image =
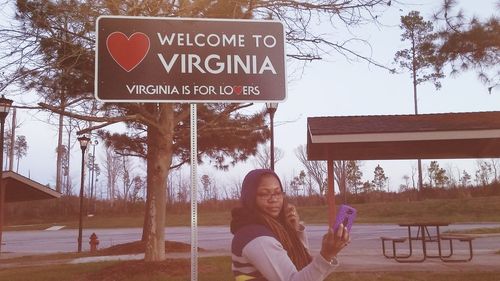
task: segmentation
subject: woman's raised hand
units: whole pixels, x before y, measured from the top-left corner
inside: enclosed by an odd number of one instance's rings
[[[349,234],[346,227],[341,223],[336,233],[333,233],[330,227],[328,231],[323,237],[322,244],[320,253],[325,259],[329,261],[333,259],[342,249],[350,243],[350,239]]]
[[[295,205],[289,203],[287,207],[286,214],[285,212],[286,219],[290,225],[292,225],[297,231],[301,230],[300,222],[300,218],[295,206]]]

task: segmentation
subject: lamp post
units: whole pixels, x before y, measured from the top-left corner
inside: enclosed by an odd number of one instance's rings
[[[82,151],[81,172],[81,183],[79,197],[80,204],[79,221],[78,245],[78,252],[82,252],[82,227],[83,205],[83,198],[84,176],[84,161],[85,151],[87,147],[87,145],[90,140],[87,136],[84,135],[77,138],[80,144],[81,151]]]
[[[277,109],[278,105],[278,103],[266,103],[266,106],[267,112],[270,116],[271,137],[270,146],[270,167],[274,172],[274,162],[275,164],[274,157],[274,115]]]
[[[1,133],[0,140],[0,252],[1,254],[2,237],[3,229],[4,213],[5,197],[6,189],[3,184],[3,157],[4,135],[4,126],[5,120],[8,114],[13,101],[9,99],[6,99],[3,94],[0,98],[0,135]]]
[[[94,197],[96,197],[96,193],[94,180],[95,164],[95,147],[97,146],[98,142],[97,140],[92,141],[90,143],[93,147],[91,171],[91,176],[90,195],[90,199],[89,201],[92,207],[92,213],[95,214],[95,202]]]

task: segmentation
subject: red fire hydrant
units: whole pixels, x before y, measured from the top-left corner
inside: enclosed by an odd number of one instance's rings
[[[92,253],[96,253],[97,251],[97,246],[99,245],[99,241],[97,235],[95,233],[92,233],[91,237],[90,235],[90,242],[89,240],[90,248],[90,252]]]

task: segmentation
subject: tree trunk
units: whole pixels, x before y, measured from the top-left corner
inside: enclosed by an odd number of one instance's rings
[[[11,145],[9,149],[9,166],[8,170],[12,171],[13,170],[13,166],[15,150],[15,142],[16,138],[15,134],[16,126],[16,108],[13,108],[12,120],[11,129]]]
[[[62,162],[62,143],[63,127],[63,123],[64,117],[61,113],[59,116],[58,133],[57,151],[56,170],[56,190],[57,192],[61,192],[61,188]],[[64,111],[65,106],[62,103],[61,108]]]
[[[416,47],[415,40],[416,39],[412,38],[412,69],[413,87],[414,103],[414,107],[415,115],[418,115],[418,107],[417,88],[417,81],[416,74],[417,76]],[[423,179],[422,166],[421,159],[418,159],[417,163],[418,167],[418,185],[419,191],[422,191],[423,187]]]
[[[157,110],[159,128],[152,126],[148,126],[148,136],[147,141],[148,145],[147,160],[147,167],[148,177],[147,188],[148,192],[147,197],[148,202],[146,211],[148,214],[145,225],[147,227],[146,232],[146,243],[145,262],[161,261],[165,259],[165,237],[164,232],[165,220],[166,202],[165,189],[170,165],[172,160],[173,124],[173,108],[171,104],[160,104],[151,106]]]
[[[71,131],[72,133],[71,124],[71,118],[69,124],[69,129],[67,142],[66,159],[67,163],[64,164],[66,164],[67,172],[65,180],[65,187],[64,194],[68,194],[67,195],[71,194],[71,189],[70,166],[71,152],[70,154],[71,142]]]
[[[151,193],[148,188],[149,184],[146,187],[146,195],[145,210],[144,215],[143,230],[142,234],[141,241],[147,241],[147,236],[148,230],[151,226],[150,227],[149,213],[149,209],[151,200],[150,200],[149,196]]]

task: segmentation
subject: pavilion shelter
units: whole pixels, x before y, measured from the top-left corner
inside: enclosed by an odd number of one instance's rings
[[[333,171],[333,161],[340,160],[392,160],[415,159],[450,159],[473,158],[500,158],[500,111],[486,112],[449,113],[410,115],[339,116],[331,117],[309,117],[307,121],[307,154],[308,160],[326,160],[328,169],[328,199],[330,211],[330,219],[328,223],[332,224],[335,216],[335,211]]]

